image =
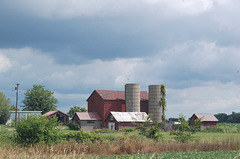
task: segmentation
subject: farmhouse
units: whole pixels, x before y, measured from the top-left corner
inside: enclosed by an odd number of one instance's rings
[[[201,123],[200,124],[200,128],[203,129],[207,128],[208,127],[215,127],[217,125],[218,121],[218,120],[213,114],[205,113],[195,113],[195,115],[194,113],[190,119],[190,125],[193,125],[194,124],[194,120],[199,119],[200,119]]]
[[[81,130],[88,131],[93,131],[95,129],[101,129],[102,122],[102,118],[100,117],[99,113],[95,112],[76,112],[74,116],[73,117],[72,121],[77,123],[80,124],[81,128]]]
[[[59,122],[66,124],[69,122],[69,116],[66,114],[58,110],[54,110],[56,111],[50,111],[42,115],[43,116],[45,116],[49,118],[50,119],[54,117],[57,117]]]

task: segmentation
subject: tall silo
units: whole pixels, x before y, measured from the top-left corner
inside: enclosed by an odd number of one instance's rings
[[[140,112],[140,85],[138,84],[126,84],[125,87],[125,100],[126,108],[126,112]]]
[[[163,109],[160,105],[160,101],[162,96],[161,89],[161,85],[149,85],[149,112],[147,113],[152,114],[152,121],[155,122],[162,122],[163,110]]]

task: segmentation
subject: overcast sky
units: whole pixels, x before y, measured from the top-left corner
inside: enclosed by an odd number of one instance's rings
[[[66,113],[72,105],[87,107],[86,100],[95,89],[104,90],[124,90],[125,83],[139,83],[142,91],[148,91],[148,85],[157,84],[165,84],[167,93],[167,108],[166,117],[177,117],[181,112],[188,118],[194,113],[225,113],[240,112],[240,8],[240,1],[236,0],[118,0],[86,0],[13,0],[9,1],[0,0],[0,91],[10,98],[15,106],[16,91],[14,89],[16,83],[20,83],[20,90],[19,101],[23,100],[25,91],[35,84],[45,85],[45,88],[54,92],[54,96],[59,100],[58,109]]]

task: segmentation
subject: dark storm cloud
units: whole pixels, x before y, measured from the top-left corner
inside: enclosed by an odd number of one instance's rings
[[[113,59],[117,57],[123,58],[130,57],[146,57],[158,53],[167,48],[184,41],[197,41],[201,40],[214,41],[220,45],[231,45],[238,44],[239,38],[228,30],[223,31],[216,28],[216,22],[207,16],[211,17],[211,13],[207,13],[195,16],[180,16],[176,18],[165,19],[160,16],[155,16],[150,13],[144,17],[142,12],[140,15],[131,14],[127,16],[123,15],[100,17],[88,17],[84,16],[64,19],[58,19],[44,18],[36,16],[35,17],[29,13],[17,11],[0,8],[0,18],[1,22],[0,29],[0,48],[16,48],[29,47],[34,48],[51,55],[60,63],[82,63],[92,59],[101,59],[106,60]]]
[[[22,0],[14,0],[8,1],[0,0],[0,80],[2,91],[15,100],[14,84],[17,82],[21,83],[22,92],[36,84],[41,84],[54,91],[60,102],[58,106],[66,112],[71,105],[79,105],[86,104],[86,100],[90,93],[95,89],[124,90],[124,83],[140,83],[143,90],[147,90],[149,84],[165,84],[167,89],[168,111],[168,116],[177,116],[181,111],[190,114],[194,111],[208,111],[214,113],[219,110],[227,112],[240,110],[234,106],[239,105],[240,64],[239,63],[240,23],[238,19],[240,1],[222,0],[197,0],[193,1],[187,0],[183,1],[175,0],[168,1],[158,0],[123,0],[119,1],[105,0],[98,1],[94,0],[63,0],[59,1],[51,0],[46,1]]]

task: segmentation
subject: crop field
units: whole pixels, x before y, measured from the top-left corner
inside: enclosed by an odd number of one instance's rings
[[[88,159],[92,158],[99,159],[147,159],[145,158],[152,159],[239,159],[240,157],[240,151],[215,151],[211,152],[174,152],[170,152],[158,154],[140,154],[121,156],[106,156],[84,157],[84,159]]]
[[[47,159],[56,158],[128,158],[181,158],[207,158],[229,158],[240,159],[240,133],[237,131],[232,131],[238,129],[232,124],[222,124],[221,127],[224,127],[230,130],[229,127],[231,127],[231,131],[226,132],[208,132],[204,131],[195,133],[193,140],[183,143],[175,141],[169,132],[163,132],[164,139],[159,142],[141,135],[137,131],[131,132],[114,132],[106,130],[102,131],[100,134],[102,140],[94,142],[84,142],[80,143],[75,141],[63,141],[50,145],[42,143],[39,143],[35,145],[25,146],[15,143],[13,138],[16,133],[15,129],[12,127],[1,125],[0,132],[0,158],[4,158],[8,159],[15,158],[49,158]],[[69,130],[68,127],[61,127],[59,131],[62,133],[77,132],[73,130]]]

